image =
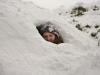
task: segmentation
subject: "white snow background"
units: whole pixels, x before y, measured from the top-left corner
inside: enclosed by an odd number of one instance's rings
[[[13,0],[0,0],[0,75],[100,75],[100,47],[97,42],[100,38],[100,32],[98,35],[98,39],[96,39],[84,32],[82,32],[75,27],[75,23],[72,22],[73,18],[68,15],[63,14],[63,16],[59,15],[53,11],[36,6],[33,2],[29,1]],[[64,43],[57,45],[50,42],[45,41],[39,33],[35,26],[38,26],[44,24],[49,21],[52,22],[58,30],[64,41]],[[98,24],[100,25],[100,10],[99,10],[95,12],[91,10],[89,12],[85,13],[85,15],[81,17],[76,17],[75,20],[77,19],[82,25],[89,24],[93,25]],[[99,0],[98,2],[97,1],[98,5],[100,4]],[[93,29],[94,28],[91,28],[91,33]],[[92,2],[90,6],[93,5]],[[90,19],[88,20],[85,19]]]

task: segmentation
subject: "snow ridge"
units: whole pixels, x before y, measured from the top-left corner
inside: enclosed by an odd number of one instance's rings
[[[0,0],[0,75],[84,75],[85,72],[85,75],[99,75],[100,74],[99,69],[100,71],[100,47],[98,46],[96,41],[92,38],[91,38],[83,32],[80,31],[75,28],[72,23],[69,22],[69,20],[65,20],[62,16],[60,16],[49,10],[45,9],[39,7],[34,5],[35,4],[30,2],[24,1],[26,2],[19,0]],[[52,22],[56,27],[58,30],[64,41],[64,43],[57,45],[50,42],[45,41],[39,33],[35,26],[38,26],[44,24],[49,21]]]

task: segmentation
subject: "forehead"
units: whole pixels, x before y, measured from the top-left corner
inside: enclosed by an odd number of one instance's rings
[[[44,35],[54,35],[54,34],[49,32],[45,32],[45,33],[42,34]]]

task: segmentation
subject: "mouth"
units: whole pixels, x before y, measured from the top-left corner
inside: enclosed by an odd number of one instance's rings
[[[55,41],[51,40],[49,41],[53,43]]]

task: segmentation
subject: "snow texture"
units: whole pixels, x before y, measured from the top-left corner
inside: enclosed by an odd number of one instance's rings
[[[100,75],[100,46],[98,46],[97,40],[96,40],[85,33],[80,31],[76,28],[75,28],[73,23],[69,21],[73,18],[71,17],[64,17],[57,14],[52,11],[36,6],[33,2],[17,0],[0,0],[0,75]],[[48,21],[54,24],[57,29],[62,37],[64,42],[64,43],[57,45],[50,42],[45,41],[39,33],[36,27],[40,25],[42,25],[48,22]],[[100,21],[100,10],[99,10],[95,12],[91,11],[82,17],[76,19],[83,23],[88,23],[92,25],[98,23],[96,24],[100,24],[99,19]],[[99,16],[90,16],[91,19],[87,20],[84,19],[86,18],[88,19],[89,14],[96,14]]]

